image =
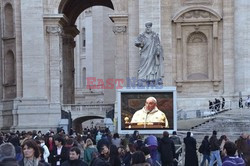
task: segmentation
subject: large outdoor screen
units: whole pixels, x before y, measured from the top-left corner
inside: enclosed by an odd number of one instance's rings
[[[170,132],[177,129],[176,103],[176,87],[165,87],[160,89],[128,89],[124,88],[117,91],[117,104],[118,122],[118,129],[119,133],[133,133],[134,130],[138,130],[143,134],[160,134],[164,131],[168,130]],[[152,99],[152,98],[156,100],[157,104],[155,109],[149,112],[146,105],[151,104],[145,101],[149,98]]]

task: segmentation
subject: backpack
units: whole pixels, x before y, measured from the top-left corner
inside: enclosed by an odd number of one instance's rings
[[[201,153],[205,152],[204,151],[204,144],[201,144],[199,148],[198,147],[198,152]]]

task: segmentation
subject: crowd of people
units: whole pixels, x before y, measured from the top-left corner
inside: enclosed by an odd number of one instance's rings
[[[85,129],[83,135],[72,132],[68,135],[64,133],[64,130],[60,128],[56,133],[50,131],[44,134],[36,131],[9,133],[1,133],[0,138],[0,166],[161,166],[177,166],[179,158],[183,151],[182,140],[175,131],[171,135],[165,130],[161,136],[149,135],[143,137],[136,129],[132,135],[126,134],[121,137],[117,132],[113,134],[107,129],[103,130],[93,129]],[[192,166],[205,165],[206,161],[211,166],[215,163],[219,166],[246,166],[250,164],[250,135],[243,134],[234,142],[229,141],[227,136],[223,135],[217,140],[217,132],[213,130],[212,137],[205,136],[199,148],[191,132],[187,132],[186,136],[183,140],[185,147],[185,166]],[[203,156],[202,160],[199,165],[198,160],[197,149]]]
[[[221,100],[216,98],[215,97],[214,101],[209,100],[209,109],[214,112],[219,112],[221,108],[223,110],[225,106],[225,99],[223,96]]]

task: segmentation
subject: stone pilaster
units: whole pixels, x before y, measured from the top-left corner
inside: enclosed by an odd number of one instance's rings
[[[113,32],[115,33],[116,37],[116,42],[115,65],[115,75],[116,79],[123,79],[125,80],[128,75],[128,54],[127,49],[128,51],[127,44],[128,46],[127,39],[127,33],[128,15],[123,14],[125,15],[110,15],[111,20],[114,22]]]
[[[46,31],[48,35],[48,42],[49,40],[48,47],[49,47],[48,54],[49,52],[48,59],[48,69],[49,67],[48,83],[47,81],[48,87],[47,86],[48,91],[48,98],[51,104],[52,103],[60,103],[60,63],[61,59],[60,54],[60,46],[59,48],[61,28],[57,25],[47,25],[46,27]]]
[[[235,76],[234,69],[235,71],[234,54],[234,44],[233,40],[234,36],[234,30],[233,26],[234,22],[234,14],[233,16],[234,10],[234,1],[232,0],[224,0],[223,3],[223,42],[222,40],[223,46],[223,52],[224,72],[224,81],[223,79],[224,85],[224,94],[227,95],[233,95],[235,90]]]
[[[249,55],[250,49],[249,44],[250,46],[250,35],[249,31],[250,23],[249,15],[250,1],[246,0],[236,0],[238,1],[233,1],[235,10],[234,11],[234,16],[235,18],[233,24],[232,22],[232,27],[234,27],[234,45],[235,55],[234,59],[235,63],[235,95],[239,96],[240,92],[243,96],[243,99],[248,95],[250,94],[250,83],[249,85],[250,79],[250,60]]]
[[[135,46],[135,40],[139,33],[139,1],[137,0],[131,0],[129,1],[128,2],[129,8],[128,8],[130,15],[128,22],[128,28],[129,30],[128,39],[129,61],[129,77],[132,78],[137,78],[139,65],[140,63],[140,58],[139,51],[138,47]]]

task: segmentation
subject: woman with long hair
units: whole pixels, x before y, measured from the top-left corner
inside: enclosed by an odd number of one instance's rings
[[[22,149],[24,158],[19,162],[19,166],[44,166],[44,164],[40,163],[39,160],[40,153],[39,148],[37,144],[34,140],[30,139],[28,139],[24,141],[22,145]]]

